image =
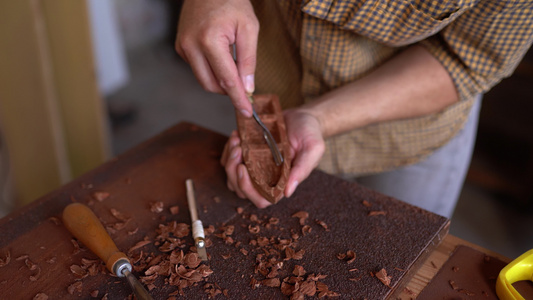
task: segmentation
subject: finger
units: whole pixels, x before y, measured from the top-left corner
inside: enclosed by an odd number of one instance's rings
[[[259,208],[264,208],[272,204],[259,194],[251,182],[248,172],[246,168],[243,164],[238,165],[238,170],[239,188],[251,202]]]
[[[203,89],[209,92],[221,94],[226,94],[225,90],[220,86],[219,81],[213,71],[209,63],[205,57],[201,55],[193,55],[187,56],[192,70],[199,83],[200,83]]]
[[[225,166],[225,170],[227,175],[227,184],[229,189],[237,193],[244,195],[240,190],[238,180],[238,176],[237,172],[238,170],[238,166],[242,163],[241,152],[241,147],[236,146],[232,149],[228,158],[227,162]]]
[[[248,94],[252,94],[255,91],[254,76],[256,66],[257,48],[259,26],[259,22],[250,22],[243,25],[238,28],[237,32],[235,45],[236,47],[236,54],[237,68],[245,90]]]
[[[206,48],[206,57],[213,72],[218,81],[218,84],[230,98],[237,111],[238,111],[246,117],[252,117],[252,109],[251,104],[248,100],[242,81],[239,75],[237,67],[227,45],[225,47],[226,51],[219,51],[213,52],[208,50],[212,48]]]
[[[222,166],[225,166],[229,157],[230,154],[234,147],[240,145],[240,139],[237,133],[238,132],[234,130],[231,134],[226,143],[222,154],[220,162]]]
[[[299,152],[294,158],[289,176],[288,182],[285,191],[285,196],[289,197],[293,194],[297,187],[299,183],[303,182],[310,174],[318,164],[324,152],[324,147],[323,143],[314,143],[305,148],[305,150]]]

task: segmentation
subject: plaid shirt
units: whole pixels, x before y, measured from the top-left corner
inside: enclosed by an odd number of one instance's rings
[[[408,45],[421,44],[440,61],[452,77],[461,101],[436,114],[405,120],[394,121],[371,125],[326,139],[326,150],[319,167],[328,173],[347,174],[367,174],[380,172],[418,162],[449,141],[464,125],[475,96],[488,90],[503,78],[510,76],[533,42],[533,0],[454,0],[450,1],[420,0],[389,1],[381,0],[285,0],[271,1],[257,0],[254,4],[261,26],[258,48],[258,63],[256,73],[257,92],[278,94],[285,108],[299,105],[327,92],[364,76]]]

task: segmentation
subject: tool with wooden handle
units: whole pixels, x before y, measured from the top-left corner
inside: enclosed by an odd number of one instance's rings
[[[119,251],[117,247],[97,217],[90,208],[80,203],[71,203],[63,210],[63,221],[66,228],[81,242],[101,259],[105,262],[108,270],[119,277],[125,277],[132,288],[137,299],[146,300],[154,300],[142,285],[131,272],[132,266],[128,258],[124,253]]]
[[[196,204],[196,200],[195,196],[193,183],[192,179],[186,179],[186,185],[187,197],[192,223],[192,233],[195,244],[199,257],[203,262],[208,260],[206,249],[205,236],[202,221],[198,218],[198,214]]]

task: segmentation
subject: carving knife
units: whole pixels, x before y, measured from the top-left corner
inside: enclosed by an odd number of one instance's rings
[[[247,94],[248,99],[252,105],[252,114],[254,119],[261,128],[263,132],[263,136],[272,154],[274,162],[275,162],[276,166],[280,166],[283,162],[283,157],[277,146],[277,144],[270,131],[261,120],[258,115],[254,107],[254,100],[252,94]],[[231,50],[234,61],[237,62],[236,53],[236,47],[233,43]]]
[[[130,285],[137,299],[144,300],[154,300],[147,291],[131,272],[132,266],[128,258],[124,253],[119,251],[117,247],[99,220],[90,208],[80,203],[73,203],[64,208],[63,215],[63,221],[66,228],[81,242],[101,259],[105,262],[108,270],[119,277],[125,277]]]
[[[206,251],[205,236],[202,222],[198,217],[193,183],[192,179],[187,179],[186,182],[187,197],[189,209],[191,215],[192,223],[192,233],[195,244],[199,257],[203,262],[208,260]]]

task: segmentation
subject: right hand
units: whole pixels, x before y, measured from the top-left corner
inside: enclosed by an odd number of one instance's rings
[[[235,108],[248,118],[252,115],[252,108],[246,94],[254,92],[254,75],[256,63],[256,55],[259,24],[249,0],[185,0],[182,7],[176,40],[176,50],[183,59],[190,64],[194,74],[204,89],[210,92],[225,94],[229,96]],[[236,65],[230,48],[235,43],[237,58]]]

